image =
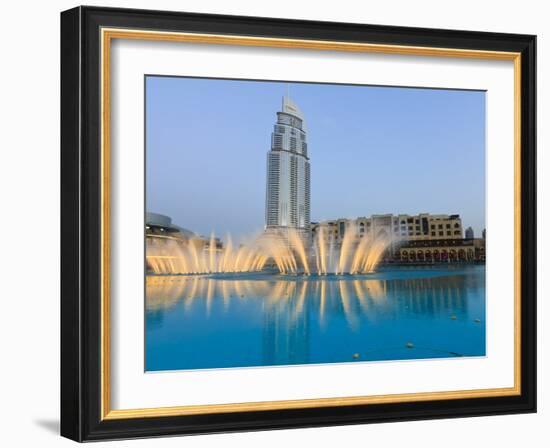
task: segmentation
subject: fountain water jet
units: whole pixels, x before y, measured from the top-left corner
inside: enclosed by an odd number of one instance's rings
[[[339,244],[321,224],[312,244],[308,243],[307,239],[295,229],[279,233],[264,233],[248,243],[235,247],[230,235],[227,234],[225,248],[218,248],[213,232],[207,241],[196,238],[181,240],[174,238],[166,238],[146,237],[146,254],[148,270],[156,274],[199,274],[260,272],[270,265],[276,267],[280,274],[330,275],[362,274],[374,271],[391,242],[384,236],[372,237],[360,233],[355,221],[346,226],[343,238]]]

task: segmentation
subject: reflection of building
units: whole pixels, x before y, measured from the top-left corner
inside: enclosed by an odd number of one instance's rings
[[[300,313],[296,313],[296,300],[284,300],[281,304],[264,308],[262,339],[263,365],[281,365],[310,363],[310,338],[311,326],[309,314],[306,310]],[[307,301],[305,307],[309,308],[314,306],[313,301]]]
[[[303,236],[308,236],[310,223],[310,166],[302,111],[286,96],[283,97],[282,110],[277,113],[277,119],[272,135],[271,148],[267,156],[266,209],[265,223],[267,231],[283,232],[289,228],[293,228],[303,231]]]

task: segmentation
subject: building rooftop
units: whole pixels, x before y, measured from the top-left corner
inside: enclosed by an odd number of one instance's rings
[[[304,117],[302,112],[298,106],[291,100],[289,96],[283,96],[282,105],[282,112],[284,112],[294,116],[304,121]]]
[[[187,229],[181,227],[172,223],[172,219],[168,216],[156,213],[146,212],[146,226],[166,228],[168,230],[181,232],[184,236],[191,237],[196,236],[195,233]]]

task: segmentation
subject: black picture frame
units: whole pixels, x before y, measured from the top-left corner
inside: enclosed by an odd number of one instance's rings
[[[79,441],[305,427],[536,412],[536,61],[536,36],[526,35],[324,22],[92,7],[78,7],[61,13],[61,390],[61,435]],[[100,111],[101,86],[100,51],[100,31],[101,27],[140,29],[328,41],[357,42],[410,46],[515,52],[521,53],[521,260],[521,395],[511,396],[277,410],[101,420],[101,258]]]

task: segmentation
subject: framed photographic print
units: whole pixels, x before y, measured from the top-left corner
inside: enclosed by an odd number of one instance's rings
[[[535,36],[88,7],[80,7],[61,13],[62,323],[61,434],[78,441],[532,412],[536,411],[536,349]]]

